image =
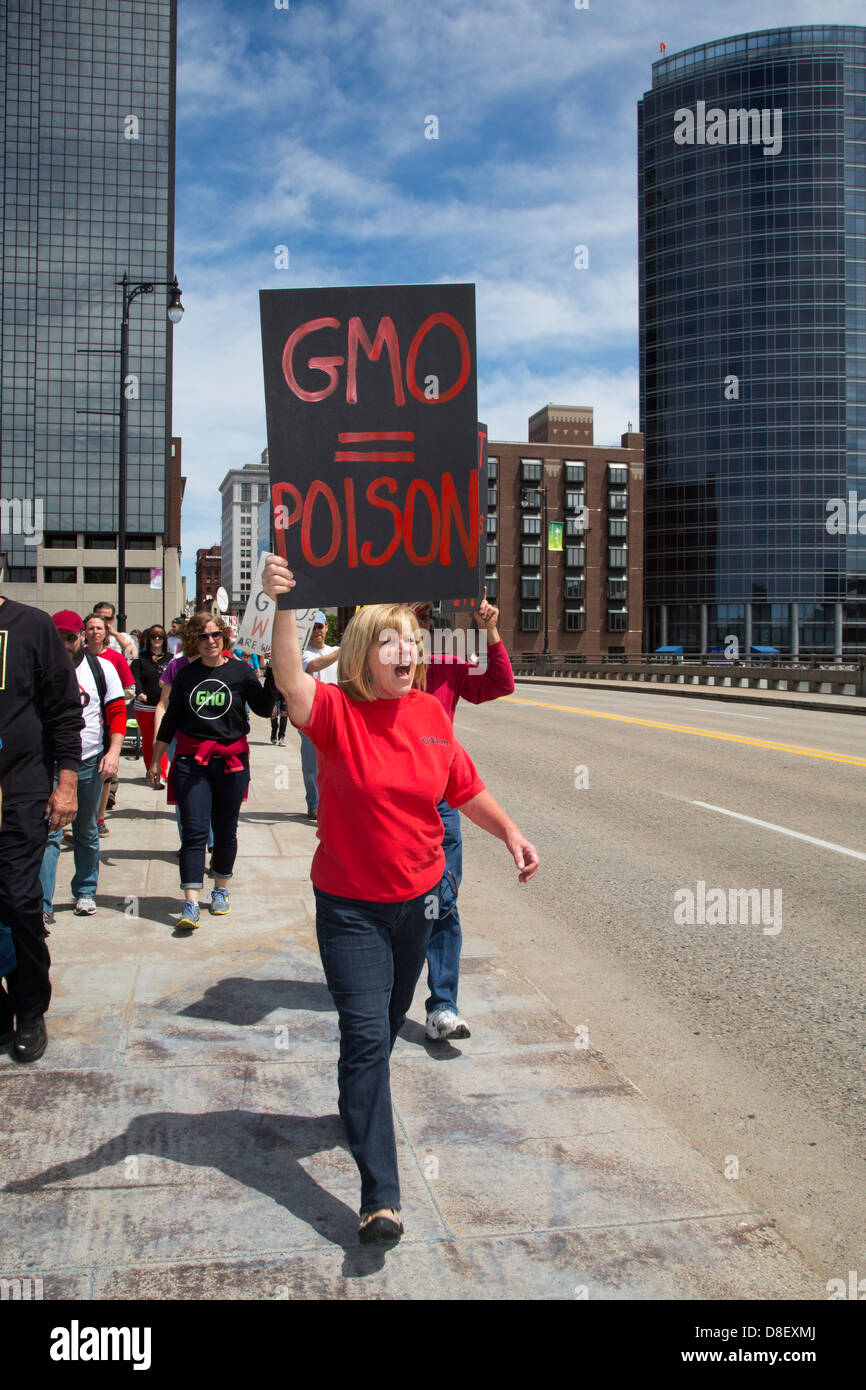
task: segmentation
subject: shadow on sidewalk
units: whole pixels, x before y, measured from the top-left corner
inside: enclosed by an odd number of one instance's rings
[[[187,1016],[243,1026],[247,1026],[257,1023],[276,1010],[304,1010],[320,1012],[335,1012],[333,1002],[325,982],[281,979],[259,980],[241,977],[231,977],[222,980],[207,989],[202,997],[178,1012],[179,1016]]]
[[[423,1046],[429,1057],[438,1062],[453,1060],[463,1056],[462,1051],[446,1040],[433,1040],[428,1038],[424,1027],[415,1021],[407,1018],[398,1036],[408,1042],[418,1046]]]
[[[340,1118],[335,1114],[314,1117],[231,1110],[200,1114],[156,1112],[135,1117],[124,1133],[106,1141],[90,1154],[51,1166],[33,1177],[7,1183],[5,1193],[33,1194],[122,1163],[131,1156],[150,1155],[200,1169],[216,1168],[233,1180],[270,1198],[331,1243],[345,1250],[357,1274],[358,1239],[356,1213],[309,1176],[299,1160],[319,1152],[347,1147]],[[219,1230],[213,1230],[214,1249],[219,1249]],[[374,1265],[362,1262],[364,1272],[372,1272]],[[137,1184],[130,1180],[130,1192]]]

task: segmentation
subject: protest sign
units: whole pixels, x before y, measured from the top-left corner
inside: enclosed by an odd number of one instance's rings
[[[238,633],[239,643],[245,651],[261,654],[271,649],[274,602],[264,591],[262,582],[266,556],[264,551],[260,556],[249,599]],[[305,646],[318,612],[315,608],[296,611],[295,615],[301,647]]]
[[[463,611],[472,611],[480,605],[484,580],[487,547],[483,535],[478,546],[477,569],[472,589],[466,592],[468,596],[452,599],[443,604],[443,612],[447,614]],[[489,508],[488,455],[487,443],[488,433],[486,424],[478,422],[477,429],[479,483],[479,494],[483,514],[487,512]]]
[[[463,596],[476,590],[485,508],[479,490],[474,292],[473,285],[402,286],[261,291],[261,309],[269,459],[276,548],[292,568],[297,585],[280,605],[304,607]]]

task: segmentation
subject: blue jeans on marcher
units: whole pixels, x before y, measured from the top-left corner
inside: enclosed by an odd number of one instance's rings
[[[301,761],[307,807],[308,811],[316,811],[318,806],[317,773],[317,762],[315,748],[313,744],[305,734],[299,731],[301,746]]]
[[[428,975],[427,982],[430,994],[426,1002],[426,1011],[428,1016],[438,1009],[449,1009],[456,1013],[462,934],[456,900],[462,877],[462,835],[459,812],[443,800],[437,806],[444,830],[442,846],[445,857],[445,871],[439,889],[439,917],[434,921],[427,952]]]
[[[71,884],[71,892],[74,899],[95,897],[98,882],[99,862],[99,837],[97,825],[98,807],[104,783],[97,771],[103,755],[101,753],[79,763],[77,792],[78,810],[71,827],[73,835],[73,850],[75,870]],[[62,839],[63,831],[59,828],[49,833],[43,858],[40,876],[42,887],[44,911],[50,913],[53,909],[57,865]]]
[[[423,966],[431,922],[424,909],[429,910],[429,894],[401,903],[381,903],[337,897],[315,888],[317,940],[328,986],[338,1012],[340,1032],[340,1056],[338,1068],[339,1109],[350,1148],[361,1175],[361,1216],[380,1209],[400,1208],[400,1192],[390,1089],[389,1056],[410,1004]]]
[[[174,758],[177,740],[175,735],[167,749],[166,755],[170,766]],[[179,804],[175,804],[175,814],[177,827],[180,838],[182,839],[182,828]],[[211,825],[208,832],[207,850],[211,851],[213,847],[213,829]]]
[[[231,878],[237,851],[237,829],[239,813],[250,779],[249,754],[238,754],[242,769],[232,773],[224,770],[225,758],[213,755],[207,764],[198,764],[193,755],[178,756],[174,770],[174,791],[180,811],[182,832],[180,859],[181,888],[201,889],[203,885],[206,846],[209,832],[213,825],[214,843],[211,866],[214,877]]]

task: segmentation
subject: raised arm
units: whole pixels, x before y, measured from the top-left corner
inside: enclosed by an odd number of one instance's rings
[[[277,687],[285,696],[289,718],[295,727],[301,727],[310,721],[317,682],[304,672],[294,610],[277,608],[274,614],[271,665]],[[295,586],[295,581],[286,561],[273,554],[268,554],[262,578],[263,591],[276,602],[281,594],[290,593]]]

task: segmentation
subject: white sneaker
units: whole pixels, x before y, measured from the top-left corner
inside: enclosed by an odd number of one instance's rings
[[[467,1024],[452,1009],[436,1009],[426,1020],[426,1035],[432,1040],[441,1040],[464,1039],[471,1037]]]
[[[74,913],[77,915],[94,915],[97,909],[93,898],[81,897],[75,902]]]

